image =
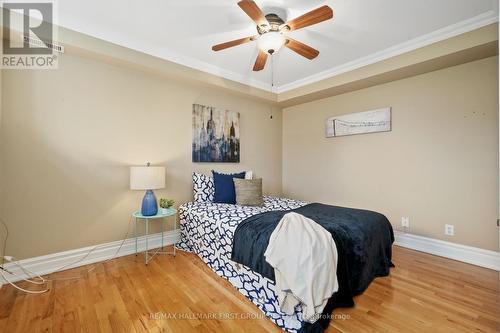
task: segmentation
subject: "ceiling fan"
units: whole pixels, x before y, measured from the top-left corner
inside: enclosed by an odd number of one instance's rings
[[[319,55],[319,51],[305,44],[286,36],[288,32],[296,30],[328,20],[333,17],[333,11],[329,6],[325,5],[285,23],[277,14],[272,13],[265,15],[253,0],[242,0],[237,3],[241,9],[257,24],[257,29],[258,35],[243,38],[216,45],[212,47],[212,51],[218,51],[257,40],[259,51],[253,70],[258,71],[264,69],[268,56],[278,52],[283,45],[302,56],[311,60],[315,58]]]

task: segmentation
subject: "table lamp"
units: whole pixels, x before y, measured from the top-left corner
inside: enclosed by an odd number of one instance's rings
[[[160,189],[165,187],[165,167],[157,166],[150,166],[150,162],[145,166],[134,166],[130,167],[130,190],[147,190],[142,201],[141,212],[142,216],[153,216],[157,214],[158,210],[157,201],[153,190]]]

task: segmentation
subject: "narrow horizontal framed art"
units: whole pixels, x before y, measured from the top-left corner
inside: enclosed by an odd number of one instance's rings
[[[334,137],[362,134],[381,132],[387,132],[392,130],[391,107],[384,108],[354,113],[331,117],[326,120],[325,127],[325,135],[327,138]]]

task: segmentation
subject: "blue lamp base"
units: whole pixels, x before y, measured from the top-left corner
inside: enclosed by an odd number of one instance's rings
[[[144,197],[142,202],[141,213],[144,216],[152,216],[156,215],[158,211],[157,200],[155,195],[153,191],[151,190],[147,190]]]

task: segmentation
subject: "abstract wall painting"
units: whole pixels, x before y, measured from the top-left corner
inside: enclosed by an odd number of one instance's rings
[[[193,104],[192,113],[192,162],[219,162],[240,163],[240,145],[239,112],[224,110],[206,105]]]
[[[325,133],[326,137],[335,137],[360,134],[391,131],[391,107],[354,113],[328,118],[326,121]]]

